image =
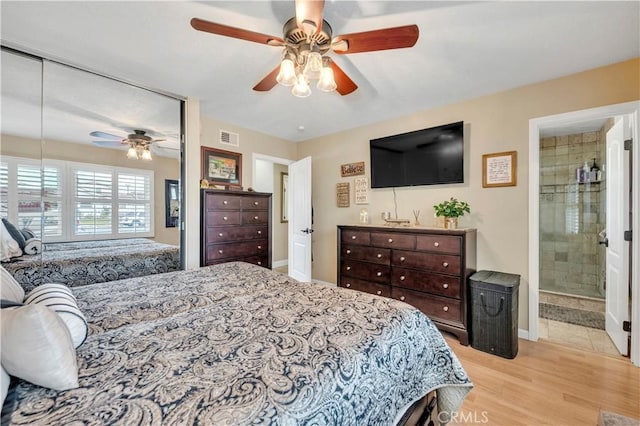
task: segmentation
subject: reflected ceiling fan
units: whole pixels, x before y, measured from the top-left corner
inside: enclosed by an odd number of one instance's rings
[[[177,154],[178,149],[164,146],[160,146],[155,143],[165,141],[165,139],[154,139],[146,134],[146,130],[134,129],[132,133],[125,136],[120,136],[113,134],[100,131],[94,131],[90,133],[91,136],[107,140],[97,140],[92,142],[95,146],[105,147],[128,148],[127,154],[127,158],[132,159],[152,160],[151,151],[158,154],[168,154],[170,157],[175,155],[170,151],[175,151]]]
[[[419,33],[417,25],[409,25],[341,35],[332,38],[332,29],[329,23],[323,19],[324,0],[295,0],[295,16],[284,24],[282,38],[233,27],[196,18],[191,19],[191,26],[196,30],[283,48],[283,59],[280,65],[273,70],[254,87],[254,91],[269,91],[277,84],[292,86],[292,93],[299,97],[305,97],[311,94],[309,83],[313,78],[318,80],[317,86],[320,90],[328,92],[335,90],[342,95],[347,95],[356,90],[357,86],[336,63],[331,60],[326,53],[347,54],[412,47],[417,41]]]

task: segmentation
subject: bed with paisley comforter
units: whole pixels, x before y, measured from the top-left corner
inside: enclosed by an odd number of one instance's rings
[[[439,412],[456,412],[473,384],[438,330],[424,314],[403,302],[347,289],[297,282],[285,275],[250,264],[236,262],[202,268],[72,288],[89,324],[89,336],[77,350],[80,388],[59,392],[19,381],[5,402],[3,420],[11,424],[84,425],[121,424],[150,425],[239,425],[262,424],[285,425],[394,425],[410,404],[436,389]]]
[[[134,238],[130,239],[121,239],[52,243],[45,243],[43,252],[35,255],[23,255],[1,265],[10,272],[27,292],[43,283],[52,282],[62,283],[72,287],[174,271],[180,268],[179,247],[156,242],[145,238]]]

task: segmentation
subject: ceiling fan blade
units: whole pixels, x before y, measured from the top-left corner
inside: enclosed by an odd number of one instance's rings
[[[273,70],[258,83],[253,87],[253,91],[268,91],[272,89],[277,83],[276,78],[279,72],[279,66],[278,66]]]
[[[114,141],[93,141],[92,143],[97,146],[104,147],[120,147],[124,148],[128,147],[128,144],[122,142]]]
[[[324,3],[324,0],[295,0],[295,9],[296,23],[298,27],[303,30],[306,34],[311,35],[320,32],[322,29]]]
[[[358,87],[346,74],[334,61],[331,61],[331,67],[334,73],[334,79],[337,85],[336,90],[343,96],[347,95],[355,91]]]
[[[264,44],[279,46],[284,45],[284,41],[280,38],[251,31],[211,22],[197,18],[193,18],[191,21],[191,26],[196,30],[234,38]]]
[[[336,36],[331,43],[335,46],[334,51],[339,54],[346,54],[384,50],[410,47],[414,46],[418,39],[419,33],[418,25],[408,25],[406,26],[389,28]],[[343,42],[346,42],[346,50]]]
[[[112,134],[99,131],[94,131],[90,133],[90,136],[106,139],[109,139],[121,141],[123,138],[123,136],[119,136]]]

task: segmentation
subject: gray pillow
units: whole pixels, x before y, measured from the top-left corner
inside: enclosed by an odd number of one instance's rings
[[[26,241],[22,232],[5,218],[2,218],[2,222],[3,222],[7,230],[13,239],[17,242],[21,249],[25,249]]]

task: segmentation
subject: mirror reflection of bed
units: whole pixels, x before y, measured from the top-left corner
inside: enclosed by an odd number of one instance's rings
[[[0,215],[19,231],[31,231],[42,245],[36,252],[31,245],[29,251],[2,261],[2,265],[28,290],[42,283],[55,282],[76,286],[165,272],[181,269],[180,232],[177,224],[180,200],[174,198],[171,222],[165,216],[165,180],[179,182],[181,164],[179,158],[181,100],[60,64],[24,55],[2,47],[2,98],[1,191]],[[162,140],[149,145],[151,160],[127,158],[130,143],[122,140],[141,128],[152,138]],[[112,141],[106,144],[93,133]]]

